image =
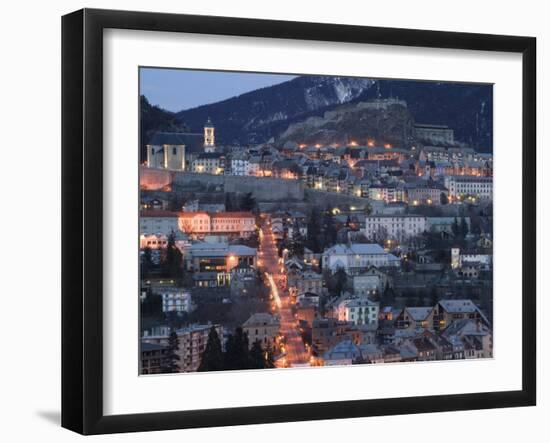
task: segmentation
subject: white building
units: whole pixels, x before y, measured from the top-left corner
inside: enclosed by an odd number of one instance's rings
[[[493,199],[493,181],[492,177],[459,176],[449,176],[445,178],[445,185],[449,191],[449,194],[453,200],[462,198],[464,196],[474,196],[483,199]]]
[[[492,265],[492,261],[493,257],[492,254],[483,253],[475,252],[465,252],[460,254],[460,265],[463,266],[469,264],[479,264],[484,268],[489,270]]]
[[[364,244],[352,243],[351,245],[343,244],[337,244],[323,252],[323,269],[327,269],[335,273],[339,268],[344,269],[347,273],[351,275],[359,273],[370,266],[383,267],[391,267],[400,265],[400,259],[387,252],[378,244]]]
[[[187,143],[186,134],[161,132],[157,132],[152,138],[147,147],[147,167],[152,168],[175,170],[185,170],[185,152]]]
[[[410,237],[417,236],[426,231],[426,217],[417,215],[378,215],[374,216],[366,216],[365,221],[364,235],[369,239],[376,240],[386,240],[388,239],[402,241]]]
[[[169,312],[174,312],[178,313],[189,312],[193,311],[194,307],[192,302],[192,298],[191,293],[186,291],[176,290],[168,291],[166,290],[159,293],[162,298],[162,311],[166,313]]]
[[[214,153],[216,148],[215,145],[215,128],[210,118],[210,116],[204,126],[204,148],[205,152],[210,153]]]
[[[338,320],[352,323],[354,326],[367,325],[372,325],[377,327],[378,325],[379,304],[370,300],[364,296],[360,298],[356,298],[346,299],[338,303],[336,307],[336,312]]]
[[[482,268],[487,270],[491,269],[493,260],[493,255],[482,251],[473,250],[475,251],[461,251],[460,248],[451,248],[451,264],[453,269],[457,269],[467,265],[478,265]]]
[[[231,159],[231,171],[232,175],[241,176],[249,175],[249,169],[250,163],[248,154],[245,152],[238,152],[233,155]]]

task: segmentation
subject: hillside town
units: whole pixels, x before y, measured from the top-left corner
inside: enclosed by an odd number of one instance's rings
[[[336,143],[309,142],[298,139],[244,146],[217,144],[215,122],[208,117],[201,133],[156,131],[149,139],[140,173],[140,374],[144,374],[473,359],[493,357],[492,313],[493,221],[493,159],[490,148],[482,152],[455,138],[453,127],[416,122],[402,145],[375,136]],[[396,99],[378,99],[370,104],[377,108],[408,105]]]

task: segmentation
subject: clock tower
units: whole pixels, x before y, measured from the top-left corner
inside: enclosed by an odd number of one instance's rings
[[[204,146],[205,152],[210,153],[215,151],[215,128],[210,118],[210,116],[204,126]]]

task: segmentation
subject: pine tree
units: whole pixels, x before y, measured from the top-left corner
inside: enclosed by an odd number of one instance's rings
[[[382,304],[386,306],[391,306],[394,302],[394,292],[392,288],[390,287],[389,282],[386,281],[386,282],[383,293],[382,300]]]
[[[256,201],[253,196],[252,192],[247,192],[243,197],[241,201],[241,206],[242,210],[247,211],[253,211],[256,207]]]
[[[163,317],[162,304],[162,298],[160,295],[156,294],[149,288],[148,288],[144,299],[141,304],[141,315],[145,317],[152,317],[161,318]]]
[[[482,231],[481,227],[480,222],[479,220],[471,220],[471,230],[472,234],[477,235],[477,236],[481,235]]]
[[[177,373],[180,369],[178,363],[180,358],[177,352],[179,349],[179,340],[176,331],[172,330],[169,337],[168,342],[168,352],[166,356],[166,361],[165,365],[162,369],[162,373]]]
[[[346,271],[342,268],[338,268],[334,274],[330,277],[329,281],[329,285],[330,285],[329,289],[333,294],[337,295],[341,295],[344,291],[346,287],[347,283],[347,275]]]
[[[266,367],[266,363],[265,354],[262,348],[260,340],[256,340],[252,345],[250,352],[250,356],[251,366],[256,369],[263,369]]]
[[[203,352],[200,365],[198,369],[199,372],[212,371],[217,371],[226,369],[224,366],[224,356],[222,351],[222,347],[220,339],[215,327],[213,325],[210,330],[207,343],[204,352]]]
[[[316,253],[322,252],[324,248],[324,244],[321,238],[320,221],[319,219],[320,217],[319,213],[315,207],[311,211],[309,218],[307,226],[307,235],[306,246],[311,250]]]
[[[268,342],[265,352],[265,357],[264,355],[265,363],[265,368],[273,368],[275,367],[274,358],[274,351],[270,343]]]
[[[152,270],[154,265],[152,259],[152,251],[150,247],[146,247],[143,251],[142,261],[141,263],[141,267],[140,269],[142,278],[147,278],[150,274]]]
[[[326,247],[334,245],[336,243],[337,233],[336,226],[335,228],[333,217],[331,213],[329,208],[327,208],[324,215],[323,222],[324,246]]]
[[[224,357],[224,365],[226,369],[236,370],[239,369],[248,369],[250,368],[248,335],[239,327],[235,329],[235,333],[229,336],[226,345],[226,351]]]
[[[182,278],[182,255],[180,251],[175,244],[175,233],[171,232],[168,238],[167,246],[165,252],[164,263],[166,276],[170,278]]]
[[[303,238],[300,232],[300,227],[297,221],[294,223],[291,240],[289,249],[292,256],[299,257],[303,257],[304,253],[304,243]]]

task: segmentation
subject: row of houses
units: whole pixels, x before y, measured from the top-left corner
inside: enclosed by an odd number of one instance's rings
[[[379,310],[377,323],[355,323],[342,317],[322,318],[315,319],[312,324],[312,349],[322,364],[328,365],[335,364],[372,363],[403,361],[418,361],[492,357],[492,331],[488,320],[479,308],[470,300],[442,300],[433,307],[412,307],[394,311],[389,307]]]

